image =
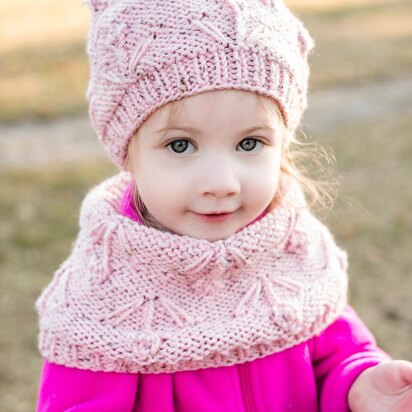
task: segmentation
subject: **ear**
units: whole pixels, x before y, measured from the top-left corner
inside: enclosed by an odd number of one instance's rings
[[[310,51],[315,47],[315,43],[313,39],[310,35],[306,28],[302,25],[304,24],[299,24],[298,35],[297,39],[300,51],[303,58],[306,59]]]
[[[282,0],[261,0],[263,4],[273,7],[276,7],[280,2],[284,3],[284,1]]]
[[[96,14],[99,15],[107,8],[109,3],[110,3],[110,0],[84,0],[84,2],[89,8],[91,12]]]

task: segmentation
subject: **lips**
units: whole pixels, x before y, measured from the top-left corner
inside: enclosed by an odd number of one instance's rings
[[[200,214],[196,213],[197,216],[208,222],[221,222],[226,220],[232,216],[233,214],[233,212],[227,212],[223,213],[218,213],[204,214]]]
[[[217,215],[233,213],[235,211],[233,210],[223,210],[221,211],[214,211],[205,213],[201,212],[196,212],[197,214],[208,215]]]

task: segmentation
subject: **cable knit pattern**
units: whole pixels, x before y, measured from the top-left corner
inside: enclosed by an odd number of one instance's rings
[[[90,79],[87,93],[91,122],[111,159],[123,169],[127,147],[131,137],[149,115],[166,103],[205,91],[223,89],[238,89],[257,92],[276,100],[282,110],[288,130],[294,132],[307,105],[307,88],[309,69],[307,60],[309,52],[314,46],[314,42],[300,20],[293,15],[281,0],[274,1],[252,0],[173,0],[165,1],[119,0],[87,0],[91,13],[91,25],[87,48],[90,64]]]
[[[252,360],[288,348],[312,337],[333,322],[340,313],[346,301],[346,253],[336,246],[328,229],[303,207],[290,207],[290,201],[304,198],[297,184],[290,184],[284,196],[286,202],[226,239],[212,242],[148,228],[120,214],[118,210],[123,191],[130,182],[130,174],[122,172],[92,189],[83,201],[80,216],[80,232],[70,256],[59,268],[36,302],[40,318],[39,350],[51,362],[68,366],[99,371],[158,373],[229,365]]]

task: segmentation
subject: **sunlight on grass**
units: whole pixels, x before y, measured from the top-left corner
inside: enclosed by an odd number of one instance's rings
[[[339,10],[352,7],[375,5],[395,3],[398,1],[396,0],[285,0],[285,3],[291,8],[300,10],[305,11],[309,10],[312,11],[327,11],[339,9]]]
[[[44,47],[51,44],[57,44],[64,43],[68,41],[80,40],[85,37],[88,27],[89,14],[87,6],[83,4],[83,0],[61,0],[57,1],[49,0],[13,0],[13,1],[0,1],[0,18],[1,22],[0,39],[0,53],[26,46],[37,46],[41,45]]]
[[[22,47],[64,43],[68,41],[80,41],[86,37],[89,23],[89,10],[82,0],[61,0],[57,2],[52,0],[39,0],[33,1],[19,0],[0,2],[0,14],[3,28],[0,32],[0,53]],[[287,5],[297,12],[343,10],[347,8],[355,8],[363,6],[396,5],[400,0],[286,0]]]
[[[17,121],[22,118],[41,118],[45,119],[54,118],[63,114],[77,113],[81,111],[86,112],[87,104],[85,96],[89,72],[85,54],[82,44],[51,46],[47,48],[33,49],[8,53],[8,59],[0,72],[0,121]]]
[[[310,13],[305,17],[304,21],[316,43],[316,47],[310,61],[312,70],[311,82],[314,88],[336,87],[338,85],[347,84],[352,86],[363,83],[372,82],[403,76],[410,77],[412,68],[412,2],[399,2],[392,9],[389,5],[345,13],[339,10],[333,13]]]

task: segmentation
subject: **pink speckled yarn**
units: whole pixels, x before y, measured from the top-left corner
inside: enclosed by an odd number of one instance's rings
[[[91,25],[87,50],[90,62],[90,80],[87,94],[91,122],[110,157],[122,170],[129,140],[145,119],[158,108],[169,102],[205,91],[221,89],[238,89],[256,92],[274,99],[278,102],[288,128],[293,134],[307,105],[307,93],[309,70],[307,59],[314,42],[300,20],[293,15],[282,0],[178,0],[158,1],[136,0],[85,0],[91,11]]]
[[[265,216],[225,239],[213,242],[165,232],[139,224],[118,212],[119,204],[125,189],[131,180],[130,174],[123,172],[105,181],[92,189],[83,201],[80,216],[80,231],[71,254],[56,272],[52,280],[35,303],[40,319],[39,349],[44,358],[51,362],[77,368],[102,371],[156,373],[224,366],[250,361],[291,347],[315,336],[337,319],[346,303],[347,276],[346,271],[346,254],[336,246],[327,228],[304,208],[302,195],[298,185],[290,184],[282,197],[285,203],[268,212]]]

